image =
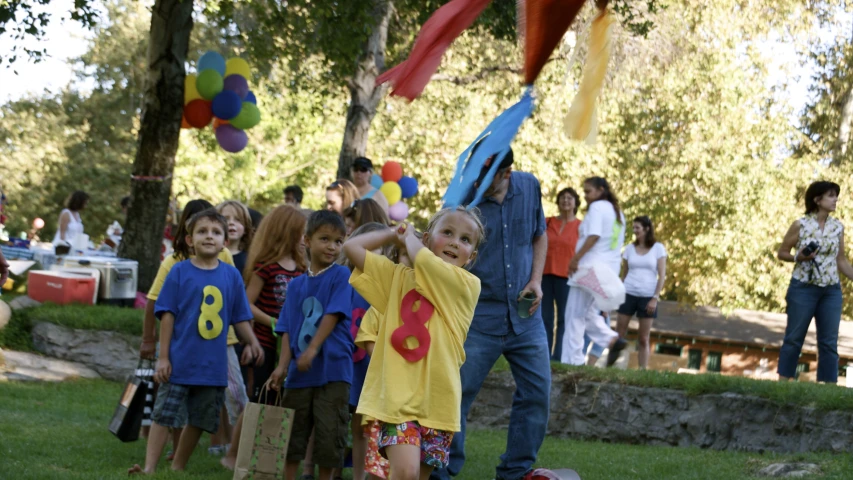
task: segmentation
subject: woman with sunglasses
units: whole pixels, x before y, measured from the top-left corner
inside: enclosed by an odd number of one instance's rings
[[[370,181],[372,177],[374,168],[371,160],[365,157],[358,157],[353,162],[351,169],[351,174],[354,184],[357,189],[359,194],[357,198],[364,199],[371,199],[377,202],[382,209],[387,213],[389,207],[387,199],[381,191],[371,185]]]

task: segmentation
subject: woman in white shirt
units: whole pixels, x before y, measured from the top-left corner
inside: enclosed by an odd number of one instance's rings
[[[654,227],[648,216],[640,216],[633,220],[634,243],[628,246],[622,254],[624,268],[622,277],[626,293],[626,300],[618,309],[617,328],[620,338],[626,338],[629,321],[635,314],[639,320],[638,343],[638,366],[643,369],[647,368],[650,353],[649,346],[650,331],[653,319],[657,318],[657,306],[666,275],[666,260],[667,254],[664,245],[656,241]]]
[[[588,208],[580,227],[576,253],[570,262],[568,274],[572,278],[580,268],[600,266],[611,270],[617,283],[620,264],[620,252],[624,242],[625,230],[624,216],[620,211],[618,201],[605,178],[599,177],[591,177],[584,182],[583,189]],[[607,365],[611,366],[627,343],[601,319],[600,310],[596,307],[594,297],[583,289],[571,287],[569,294],[566,310],[565,330],[561,362],[574,365],[584,365],[583,345],[585,332],[596,345],[610,348]]]
[[[89,200],[89,196],[86,192],[80,191],[75,191],[69,197],[66,202],[66,208],[62,210],[59,217],[58,226],[53,242],[56,246],[63,243],[72,244],[76,236],[84,233],[83,223],[81,218],[80,213],[86,206]]]

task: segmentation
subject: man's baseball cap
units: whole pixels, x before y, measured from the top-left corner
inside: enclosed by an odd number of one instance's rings
[[[352,166],[354,167],[365,168],[371,171],[375,170],[374,169],[373,165],[371,160],[365,157],[357,157],[353,162]]]

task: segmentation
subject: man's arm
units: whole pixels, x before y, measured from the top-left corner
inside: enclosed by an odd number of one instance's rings
[[[547,254],[548,242],[546,233],[534,238],[533,243],[533,258],[531,274],[529,282],[522,290],[519,295],[520,298],[526,292],[530,292],[534,293],[536,297],[531,306],[529,313],[532,316],[539,307],[543,296],[541,285],[545,262]]]

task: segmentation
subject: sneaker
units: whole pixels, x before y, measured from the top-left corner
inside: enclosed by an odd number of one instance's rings
[[[219,445],[215,445],[208,448],[208,454],[216,456],[222,456],[226,454],[230,445],[224,444]]]
[[[618,338],[612,347],[610,347],[607,358],[606,366],[611,367],[618,359],[621,351],[626,348],[628,344],[627,340],[622,338]]]
[[[553,472],[547,469],[543,468],[537,468],[539,469],[532,470],[525,475],[521,480],[560,480],[560,477]]]

